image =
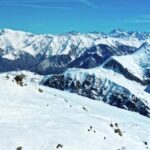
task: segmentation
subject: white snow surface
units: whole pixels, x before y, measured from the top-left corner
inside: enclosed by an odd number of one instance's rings
[[[42,86],[38,84],[42,77],[28,72],[23,72],[27,76],[23,82],[28,85],[22,87],[16,84],[16,82],[12,82],[13,77],[18,73],[8,73],[9,79],[5,78],[7,74],[1,74],[0,77],[0,111],[0,150],[15,150],[18,146],[22,146],[24,150],[56,150],[56,146],[59,144],[63,144],[62,150],[118,150],[116,149],[125,150],[142,150],[149,149],[150,139],[150,119],[133,112],[131,112],[113,107],[98,101],[94,101],[90,99],[73,94]],[[114,127],[110,127],[111,122],[114,124],[118,122],[119,128],[122,131],[123,137],[114,132]],[[43,93],[39,92],[39,88],[43,90]],[[143,144],[147,141],[148,145]],[[91,125],[93,129],[89,129]],[[82,108],[86,108],[86,110]]]
[[[139,48],[145,41],[149,42],[150,37],[149,36],[143,40],[139,39],[138,37],[129,35],[126,33],[124,37],[120,37],[108,35],[104,35],[100,33],[91,33],[83,34],[85,33],[69,34],[69,33],[57,35],[44,34],[42,35],[35,35],[31,33],[20,31],[16,31],[9,29],[5,29],[0,31],[0,53],[2,50],[2,54],[3,58],[5,58],[13,60],[17,59],[17,58],[21,52],[26,52],[30,54],[35,57],[39,54],[43,55],[43,54],[47,57],[54,55],[68,54],[72,49],[73,47],[77,47],[77,55],[79,55],[84,52],[84,50],[98,44],[106,44],[110,46],[114,46],[114,47],[121,44],[128,46]]]

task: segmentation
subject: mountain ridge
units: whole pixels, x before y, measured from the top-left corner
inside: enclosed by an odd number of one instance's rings
[[[89,49],[89,51],[92,51],[92,47],[96,47],[97,45],[104,44],[110,47],[117,49],[114,55],[124,55],[134,51],[141,46],[144,42],[148,42],[146,38],[144,41],[134,37],[129,38],[115,37],[102,34],[98,33],[99,34],[91,33],[84,34],[80,33],[76,34],[65,33],[67,34],[53,35],[48,34],[40,35],[35,35],[31,33],[19,31],[14,31],[9,29],[5,29],[0,32],[0,55],[2,64],[8,64],[8,66],[0,66],[0,68],[11,68],[6,70],[6,71],[15,71],[15,69],[24,70],[34,68],[30,71],[34,71],[40,73],[38,68],[42,68],[46,67],[47,68],[40,72],[44,72],[48,74],[53,72],[48,71],[53,69],[55,73],[60,68],[55,68],[55,64],[61,68],[65,69],[63,63],[67,65],[73,61],[78,58]],[[58,61],[59,55],[61,55],[67,57],[65,60],[64,58],[60,62]],[[57,62],[52,63],[47,60],[52,59],[53,56]],[[28,64],[29,61],[33,63],[27,67],[20,64]],[[29,57],[31,59],[26,59],[24,55]],[[17,66],[13,68],[12,62]],[[1,72],[5,71],[4,69],[0,69],[0,73]],[[38,66],[35,69],[34,66]],[[66,63],[66,59],[68,60]]]
[[[84,34],[76,32],[57,35],[36,35],[29,33],[5,29],[0,35],[0,72],[17,71],[25,70],[37,73],[41,75],[51,75],[43,84],[55,88],[72,92],[97,100],[101,100],[111,105],[121,108],[137,112],[150,118],[149,92],[150,76],[150,65],[149,61],[150,47],[150,33],[129,32],[125,32],[121,30],[115,30],[108,34],[92,33]],[[78,76],[85,73],[87,77],[76,80],[72,76]],[[70,68],[69,77],[67,77],[66,73]],[[71,69],[75,67],[78,71]],[[97,74],[101,74],[101,77]]]

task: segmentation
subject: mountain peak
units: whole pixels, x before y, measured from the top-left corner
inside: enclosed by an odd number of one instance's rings
[[[1,30],[0,29],[0,33],[3,34],[19,34],[22,35],[20,34],[25,35],[31,35],[31,33],[23,31],[10,29],[8,28],[6,28]]]
[[[115,37],[128,37],[129,36],[128,32],[127,32],[122,29],[115,29],[111,31],[108,35]]]
[[[112,34],[113,34],[125,32],[123,29],[114,29],[109,33]]]
[[[6,28],[1,30],[3,32],[14,32],[14,30]]]
[[[140,47],[140,49],[143,48],[147,49],[150,48],[150,43],[146,42],[144,42]]]
[[[24,31],[17,31],[12,29],[6,28],[4,29],[2,29],[1,32],[4,33],[13,33],[18,32],[22,32]],[[24,33],[25,33],[26,32],[24,32]]]

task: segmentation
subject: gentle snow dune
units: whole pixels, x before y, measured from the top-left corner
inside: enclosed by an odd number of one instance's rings
[[[25,74],[30,76],[23,82],[28,85],[22,87],[16,84],[16,82],[12,82],[13,75],[9,74],[10,79],[6,79],[6,74],[1,74],[0,77],[0,125],[0,150],[15,150],[18,146],[22,146],[24,150],[55,150],[58,144],[62,144],[63,147],[57,149],[68,150],[142,150],[149,149],[150,145],[150,127],[149,129],[150,119],[142,116],[136,113],[130,112],[113,107],[110,106],[101,102],[91,100],[80,96],[38,85],[37,83],[41,77],[39,76],[28,73]],[[121,136],[114,132],[115,124],[116,123],[118,124],[123,136]],[[110,127],[111,121],[114,127]],[[39,93],[39,88],[43,90]],[[35,78],[35,80],[31,78]]]

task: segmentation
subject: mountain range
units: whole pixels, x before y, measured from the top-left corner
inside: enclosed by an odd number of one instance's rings
[[[90,33],[84,34],[73,32],[65,33],[67,34],[53,35],[48,34],[46,35],[36,35],[20,31],[14,31],[9,29],[5,29],[0,31],[0,62],[1,60],[0,71],[2,72],[6,71],[23,70],[30,70],[36,72],[40,74],[47,74],[56,73],[64,71],[64,69],[72,67],[92,68],[101,64],[107,59],[113,55],[118,56],[127,54],[132,53],[144,43],[149,41],[150,37],[148,33],[141,33],[132,32],[126,33],[119,30],[115,30],[108,34],[100,33]]]
[[[0,72],[5,72],[26,70],[44,76],[40,83],[44,85],[62,90],[72,92],[96,100],[104,101],[104,102],[117,107],[137,112],[145,116],[150,117],[150,93],[149,89],[150,85],[150,33],[144,32],[145,33],[135,32],[127,32],[117,29],[109,33],[100,33],[96,32],[90,33],[84,33],[72,32],[56,35],[47,34],[43,35],[33,35],[35,34],[20,31],[16,31],[8,29],[0,30]]]
[[[96,32],[88,33],[69,32],[64,34],[54,35],[49,34],[37,35],[30,33],[8,29],[4,29],[0,31],[0,110],[0,150],[83,150],[150,150],[150,130],[149,126],[150,122],[150,33],[130,32],[126,32],[120,29],[116,29],[109,33],[100,33]]]

